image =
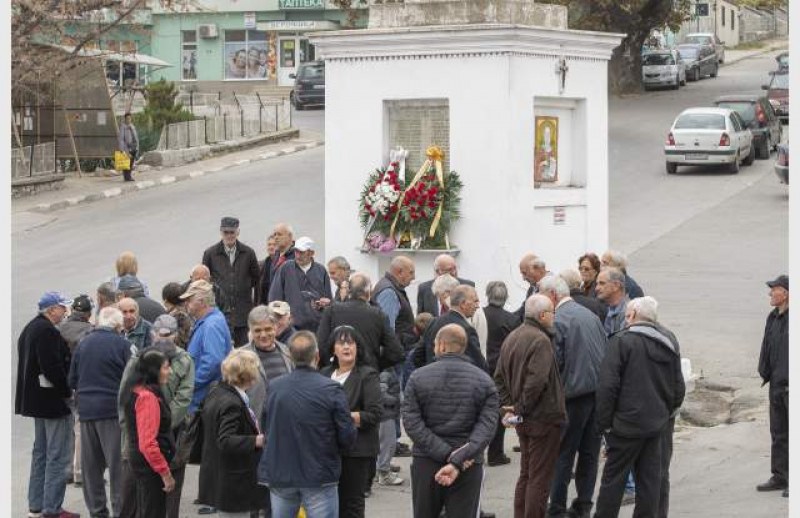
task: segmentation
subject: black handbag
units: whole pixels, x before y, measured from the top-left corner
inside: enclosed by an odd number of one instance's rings
[[[187,417],[184,422],[179,428],[176,439],[176,452],[171,464],[175,468],[180,468],[188,464],[200,465],[202,459],[203,437],[202,411],[203,407],[202,402],[197,411],[192,415]]]

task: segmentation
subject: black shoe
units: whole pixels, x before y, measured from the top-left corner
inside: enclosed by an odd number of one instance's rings
[[[789,492],[788,487],[786,490],[785,488],[783,492],[782,493],[782,497],[787,498],[789,497]]]
[[[631,491],[625,490],[623,496],[621,503],[621,506],[632,505],[636,502],[635,501],[636,493],[633,491]]]
[[[496,516],[495,514],[490,512],[486,512],[482,510],[480,510],[480,518],[495,518]]]
[[[200,505],[201,503],[199,498],[195,498],[193,502],[191,502],[195,505]]]
[[[513,446],[512,450],[515,452],[521,452],[521,450],[520,446]]]
[[[772,491],[788,489],[788,484],[785,482],[780,480],[773,476],[767,482],[757,485],[756,489],[760,492]]]
[[[370,490],[364,492],[364,498],[370,498],[372,495],[372,491]]]
[[[390,464],[390,470],[395,473],[397,473],[401,471],[401,466],[392,464]]]
[[[411,448],[403,443],[397,442],[395,454],[394,457],[411,457]]]
[[[487,461],[487,465],[491,467],[504,465],[508,464],[512,461],[509,457],[505,455],[501,457],[496,459],[490,459]]]
[[[217,509],[213,507],[209,506],[203,506],[198,509],[198,514],[202,515],[206,515],[213,514],[217,513]]]

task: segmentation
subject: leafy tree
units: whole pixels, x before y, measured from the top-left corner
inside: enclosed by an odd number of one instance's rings
[[[620,33],[627,34],[619,46],[614,51],[609,66],[609,85],[612,92],[623,93],[641,90],[641,48],[653,29],[659,29],[666,26],[675,31],[680,27],[681,23],[689,18],[691,6],[690,0],[549,0],[553,3],[567,6],[569,10],[569,28]]]
[[[147,104],[143,111],[133,115],[133,122],[140,137],[140,148],[141,152],[153,150],[157,145],[162,130],[165,125],[180,122],[194,120],[195,116],[180,104],[175,104],[175,99],[178,94],[178,90],[172,82],[163,79],[146,85],[144,94]]]
[[[750,7],[760,9],[787,8],[789,3],[785,0],[738,0],[737,4],[741,7]]]

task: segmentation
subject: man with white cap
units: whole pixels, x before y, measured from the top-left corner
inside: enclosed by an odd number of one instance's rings
[[[300,330],[308,330],[315,333],[318,327],[323,309],[331,304],[332,294],[330,277],[325,267],[314,261],[315,243],[311,238],[304,236],[295,241],[295,258],[284,263],[277,272],[270,286],[269,297],[270,302],[278,300],[287,302],[291,309],[295,326]]]
[[[67,380],[69,368],[69,350],[66,342],[56,327],[64,318],[73,302],[57,292],[47,292],[39,300],[38,313],[24,328],[18,339],[18,364],[15,403],[15,414],[34,418],[34,439],[28,490],[28,502],[29,516],[59,516],[65,518],[78,518],[78,514],[68,512],[62,508],[66,489],[67,471],[73,453],[73,417],[68,403],[71,393]]]
[[[291,309],[288,303],[283,301],[275,300],[266,305],[270,316],[276,319],[277,323],[276,332],[276,340],[282,343],[287,344],[289,340],[298,330],[294,327],[292,318]]]

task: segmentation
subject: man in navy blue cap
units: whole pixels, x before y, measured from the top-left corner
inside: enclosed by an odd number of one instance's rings
[[[758,369],[764,384],[770,383],[769,394],[771,448],[771,466],[772,476],[768,481],[757,486],[757,491],[768,491],[783,490],[783,496],[788,498],[789,460],[789,279],[787,275],[780,275],[774,280],[766,283],[770,290],[770,304],[774,309],[768,314],[760,355]]]
[[[73,432],[73,418],[69,403],[71,392],[67,382],[70,355],[67,343],[56,327],[65,317],[72,302],[60,293],[47,291],[40,299],[38,305],[39,313],[25,326],[18,340],[18,365],[15,404],[15,414],[34,418],[34,440],[28,490],[29,516],[77,518],[78,514],[66,511],[62,508],[67,482],[67,471],[72,459],[74,437]]]

